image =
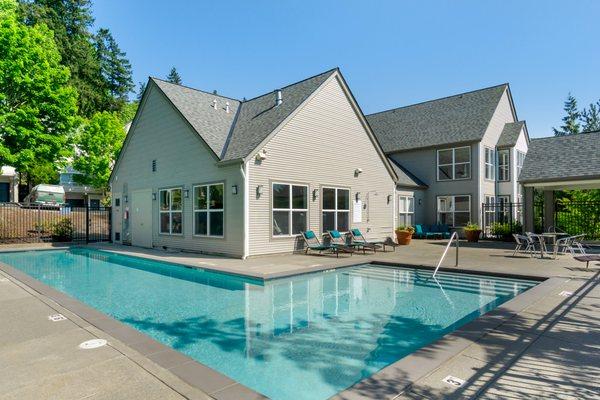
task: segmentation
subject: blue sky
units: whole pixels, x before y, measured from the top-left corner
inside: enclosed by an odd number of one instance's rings
[[[96,0],[93,8],[97,25],[109,28],[132,63],[135,81],[145,81],[148,76],[164,77],[172,66],[176,66],[186,85],[238,98],[255,96],[334,67],[339,66],[364,112],[370,113],[494,85],[509,81],[520,119],[526,119],[531,137],[551,136],[551,126],[559,126],[564,99],[572,91],[582,107],[600,98],[600,1],[590,0],[568,1],[303,1],[272,1]]]

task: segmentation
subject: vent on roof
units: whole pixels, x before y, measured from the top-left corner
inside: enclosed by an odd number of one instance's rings
[[[225,108],[226,113],[229,113],[230,111],[230,104],[231,103],[227,102],[226,101]]]
[[[212,105],[212,106],[216,111],[217,107],[217,101],[218,100],[214,99]]]
[[[283,102],[282,97],[282,91],[278,89],[278,90],[275,91],[276,97],[276,106],[280,106],[282,103]]]

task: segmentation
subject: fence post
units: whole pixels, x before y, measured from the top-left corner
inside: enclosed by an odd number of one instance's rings
[[[111,243],[113,242],[112,235],[112,207],[107,207],[106,209],[108,212],[108,229],[109,239],[109,243]]]
[[[86,225],[85,223],[86,231],[86,244],[89,244],[89,227],[90,223],[89,214],[89,204],[86,204],[85,207],[85,215]]]

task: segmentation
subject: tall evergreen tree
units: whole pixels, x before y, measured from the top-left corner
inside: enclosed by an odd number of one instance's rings
[[[100,28],[95,36],[94,46],[96,50],[96,56],[98,60],[100,68],[100,72],[106,87],[113,98],[115,103],[120,103],[112,105],[112,109],[117,109],[126,102],[128,94],[133,88],[131,65],[125,54],[119,47],[116,41],[108,29]]]
[[[139,88],[137,93],[136,98],[138,102],[142,100],[141,99],[146,88],[146,82],[139,82]]]
[[[581,113],[582,131],[587,132],[600,130],[600,100],[596,103],[591,103],[588,108],[584,108],[584,109]]]
[[[562,136],[576,134],[580,133],[580,126],[579,121],[581,113],[578,110],[577,102],[574,96],[569,93],[568,97],[564,104],[564,110],[567,114],[562,118],[563,124],[559,129],[553,127],[554,135],[557,136]]]
[[[169,82],[180,85],[182,84],[182,80],[181,77],[174,66],[172,68],[166,78],[168,82]]]

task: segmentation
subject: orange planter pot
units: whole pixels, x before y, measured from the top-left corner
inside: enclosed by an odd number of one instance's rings
[[[481,234],[482,231],[480,230],[465,230],[465,235],[468,241],[468,242],[472,242],[477,243]]]
[[[410,244],[412,237],[412,233],[404,231],[395,231],[396,236],[398,244],[401,245],[406,245]]]

